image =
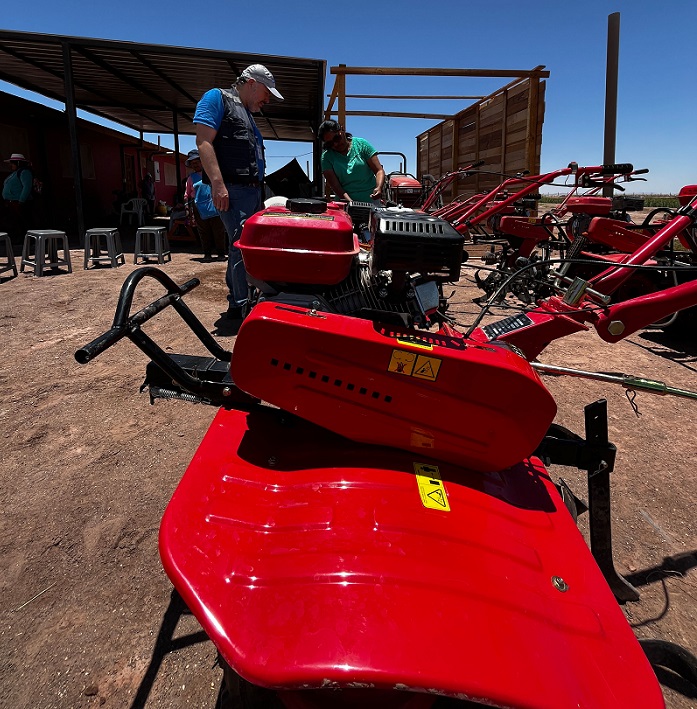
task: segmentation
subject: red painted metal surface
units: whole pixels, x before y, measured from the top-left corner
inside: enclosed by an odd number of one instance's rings
[[[403,174],[394,174],[389,176],[389,183],[391,188],[396,189],[412,188],[417,190],[420,192],[421,188],[421,184],[414,176]]]
[[[250,413],[220,410],[169,504],[160,529],[160,549],[164,567],[187,604],[228,663],[247,680],[263,686],[288,689],[349,687],[411,689],[485,701],[487,705],[544,709],[664,706],[661,692],[649,664],[543,466],[534,459],[500,472],[482,474],[406,452],[360,445],[293,417],[284,425],[279,411],[263,406]],[[430,476],[437,465],[450,511],[423,506],[414,464],[430,464]]]
[[[624,254],[633,252],[645,244],[649,240],[649,235],[641,231],[629,229],[616,220],[604,218],[593,218],[588,228],[588,237],[591,242],[606,245],[618,251],[624,252]]]
[[[654,293],[649,293],[641,297],[621,302],[612,306],[605,311],[598,314],[594,322],[594,326],[600,337],[606,342],[618,342],[651,323],[666,317],[670,314],[697,305],[697,279]],[[616,325],[617,321],[622,323],[622,330],[618,331]],[[611,326],[614,322],[615,327],[611,333]]]
[[[550,240],[550,230],[544,226],[545,222],[545,217],[502,216],[499,223],[499,229],[507,238],[514,237],[522,240],[519,245],[516,253],[516,257],[529,257],[539,244]],[[517,245],[519,243],[514,241],[511,242]]]
[[[680,190],[678,196],[680,206],[687,206],[697,195],[697,185],[684,185]]]
[[[609,214],[612,208],[612,199],[604,197],[595,197],[581,196],[569,198],[566,204],[567,211],[574,213],[579,213],[603,216]]]
[[[391,446],[481,470],[495,470],[513,465],[533,452],[546,433],[557,411],[555,402],[527,360],[504,345],[484,345],[442,335],[381,328],[366,320],[328,313],[314,313],[302,308],[262,302],[254,308],[237,335],[231,370],[236,385],[248,393],[358,442]]]
[[[498,342],[508,342],[521,350],[530,361],[534,360],[551,342],[579,331],[584,331],[590,329],[582,322],[586,319],[584,311],[575,311],[563,302],[560,298],[553,297],[541,303],[535,310],[526,313],[523,317],[526,324],[521,324],[516,327],[494,336],[489,336],[484,328],[477,328],[472,334],[472,339],[484,343],[494,340]]]
[[[354,234],[351,219],[345,211],[332,209],[320,214],[293,213],[282,207],[270,207],[255,214],[247,220],[237,245],[241,251],[248,274],[260,281],[325,285],[332,285],[340,282],[348,276],[353,259],[359,252],[358,236]]]

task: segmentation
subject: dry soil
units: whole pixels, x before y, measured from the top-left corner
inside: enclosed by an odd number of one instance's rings
[[[27,272],[15,278],[0,277],[0,425],[2,457],[0,484],[0,706],[10,709],[69,707],[215,707],[221,680],[215,650],[194,619],[177,604],[158,557],[157,537],[160,518],[172,493],[216,411],[211,407],[169,401],[150,406],[147,394],[139,394],[146,358],[126,340],[83,367],[72,358],[76,349],[110,327],[120,286],[134,265],[83,271],[81,250],[72,251],[74,271],[37,278]],[[638,394],[638,416],[621,387],[565,377],[545,380],[560,406],[557,421],[581,433],[583,429],[583,405],[605,396],[609,404],[611,439],[620,449],[613,477],[615,564],[642,592],[642,601],[624,606],[627,617],[638,636],[673,640],[697,654],[697,480],[695,476],[697,401]],[[592,370],[619,371],[646,376],[697,391],[697,345],[693,330],[676,337],[643,330],[617,345],[604,344],[592,331],[553,344],[540,356],[541,361]],[[180,250],[163,269],[178,283],[197,276],[201,282],[186,301],[223,346],[231,349],[234,337],[219,315],[225,308],[224,266]],[[164,313],[146,330],[171,351],[202,352],[172,313]],[[664,672],[666,702],[671,709],[697,707],[696,691]],[[453,297],[453,312],[461,322],[470,323],[478,309],[470,299],[479,293],[465,281]],[[583,474],[561,468],[559,473],[583,496]],[[161,295],[159,288],[148,286],[137,299],[135,308]]]

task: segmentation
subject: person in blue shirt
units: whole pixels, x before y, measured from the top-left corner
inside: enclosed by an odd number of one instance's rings
[[[227,317],[234,320],[241,319],[248,293],[247,279],[240,251],[235,245],[240,235],[242,222],[261,208],[262,186],[265,168],[263,139],[252,115],[269,103],[272,97],[282,101],[282,95],[276,90],[274,77],[268,69],[259,63],[247,67],[230,89],[212,89],[206,92],[197,105],[193,121],[196,126],[196,142],[203,168],[203,182],[210,184],[213,203],[219,212],[229,238],[229,256],[226,274],[226,282],[229,292]]]

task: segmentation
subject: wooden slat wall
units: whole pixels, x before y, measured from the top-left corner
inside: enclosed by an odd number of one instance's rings
[[[483,159],[486,163],[479,169],[512,174],[528,169],[531,174],[539,174],[544,113],[544,98],[545,82],[536,77],[530,77],[507,87],[453,116],[417,137],[417,175],[420,179],[425,174],[431,174],[437,179],[459,167],[463,167]],[[444,195],[444,201],[449,201],[458,195],[468,195],[495,187],[503,178],[497,175],[478,175],[458,181]]]

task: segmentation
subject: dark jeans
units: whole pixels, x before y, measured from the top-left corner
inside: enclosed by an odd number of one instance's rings
[[[33,208],[32,202],[28,201],[24,203],[13,201],[2,200],[0,212],[0,231],[4,231],[8,233],[12,242],[17,243],[22,243],[25,234],[28,228],[38,228],[34,225],[30,224]]]
[[[214,250],[222,259],[228,249],[226,245],[227,237],[224,225],[220,217],[216,216],[203,220],[198,209],[194,204],[194,211],[197,229],[204,253],[211,256]]]
[[[244,220],[259,210],[261,206],[261,189],[257,187],[226,183],[229,195],[229,207],[227,211],[219,213],[229,238],[229,258],[226,273],[226,283],[229,291],[228,298],[229,306],[242,308],[246,303],[248,295],[247,277],[240,250],[234,245],[240,236]]]

